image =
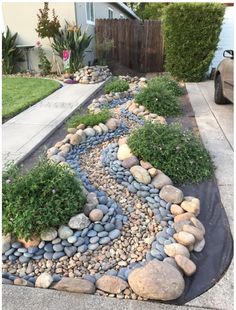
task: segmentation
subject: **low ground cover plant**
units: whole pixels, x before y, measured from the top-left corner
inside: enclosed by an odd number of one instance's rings
[[[104,88],[105,93],[123,92],[128,90],[129,88],[129,83],[127,81],[117,78],[114,79],[106,84]]]
[[[163,82],[168,90],[169,90],[176,96],[182,96],[184,93],[183,87],[182,89],[179,84],[170,74],[166,73],[164,74],[162,74],[162,75],[152,79],[149,82],[149,84],[161,82]]]
[[[135,101],[140,104],[146,107],[150,112],[155,113],[159,115],[168,117],[169,116],[176,116],[181,114],[181,109],[180,104],[178,98],[175,94],[171,87],[168,87],[167,83],[164,79],[158,78],[154,78],[149,82],[147,87],[141,89],[139,93],[135,97]]]
[[[67,125],[68,128],[76,128],[79,124],[83,124],[87,126],[94,126],[99,124],[100,123],[104,123],[111,117],[111,113],[108,109],[104,109],[97,113],[95,113],[89,112],[85,114],[82,114],[78,113],[73,116],[68,120]]]
[[[60,87],[60,83],[56,81],[46,79],[38,78],[32,78],[16,77],[4,76],[2,80],[2,101],[3,105],[2,108],[2,112],[3,120],[14,116],[21,112],[30,106],[36,103],[49,95]]]
[[[162,125],[160,124],[146,123],[142,128],[138,129],[132,133],[128,140],[128,144],[135,155],[142,159],[151,163],[155,168],[159,169],[171,178],[175,184],[197,183],[211,178],[214,172],[214,168],[210,156],[200,141],[188,130],[184,130],[179,124]]]
[[[74,215],[82,211],[85,201],[85,197],[83,193],[80,181],[75,177],[68,167],[57,165],[42,159],[37,165],[29,171],[25,173],[21,173],[17,167],[13,166],[8,169],[3,175],[3,196],[2,200],[3,208],[3,232],[12,234],[16,237],[28,239],[32,237],[38,237],[44,231],[52,227],[56,228],[62,224],[67,224],[70,218]]]

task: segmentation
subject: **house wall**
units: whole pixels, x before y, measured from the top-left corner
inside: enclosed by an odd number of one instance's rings
[[[95,53],[95,24],[93,25],[87,22],[86,13],[86,3],[84,2],[81,3],[77,2],[76,4],[75,2],[76,11],[76,15],[77,25],[81,25],[82,31],[87,31],[88,34],[93,36],[93,40],[91,41],[90,45],[86,51],[85,52],[84,63],[87,64],[89,63],[92,64],[96,56]],[[111,8],[113,11],[113,17],[115,20],[115,18],[119,19],[121,14],[126,18],[130,18],[129,15],[114,4],[106,2],[102,3],[94,2],[94,10],[95,20],[98,19],[104,19],[108,18],[108,8]]]
[[[37,26],[38,19],[37,18],[37,13],[39,12],[39,8],[43,8],[43,3],[29,2],[30,3],[22,2],[13,3],[7,2],[2,3],[3,21],[6,30],[7,25],[12,33],[18,32],[17,44],[21,44],[34,45],[38,41],[42,42],[44,48],[46,52],[49,59],[51,60],[52,58],[51,48],[50,48],[48,39],[40,39],[35,29]],[[72,2],[63,3],[57,2],[49,2],[49,8],[52,9],[54,8],[59,20],[62,27],[64,26],[66,20],[74,23],[76,22],[75,13],[74,3]],[[36,48],[30,51],[29,54],[30,66],[32,70],[38,71],[38,56]],[[25,70],[26,68],[26,63],[22,63],[22,69]]]
[[[211,64],[209,70],[210,72],[212,68],[216,68],[219,63],[224,59],[223,54],[224,50],[229,49],[233,50],[234,48],[234,7],[232,6],[228,6],[230,7],[226,7],[225,12],[222,28],[220,35],[218,46]]]

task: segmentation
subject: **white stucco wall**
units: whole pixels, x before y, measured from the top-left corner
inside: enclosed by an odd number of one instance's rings
[[[37,18],[37,13],[39,12],[39,8],[43,8],[43,2],[32,2],[28,3],[24,2],[15,2],[10,3],[4,2],[2,6],[3,17],[5,29],[7,25],[12,33],[18,32],[17,44],[21,44],[34,45],[38,41],[42,42],[44,48],[47,53],[48,58],[52,60],[52,55],[48,40],[46,39],[40,39],[35,29],[37,26],[38,19]],[[59,20],[62,27],[64,26],[66,20],[70,22],[75,23],[75,10],[73,2],[62,3],[56,2],[49,2],[49,9],[55,9],[56,15],[58,15]],[[38,71],[38,59],[37,50],[35,49],[30,52],[30,66],[32,70]],[[26,63],[22,64],[22,69],[26,69]]]
[[[234,20],[235,12],[234,7],[226,7],[225,12],[222,28],[220,35],[218,46],[214,57],[210,66],[210,72],[212,68],[216,68],[222,59],[224,59],[223,54],[224,50],[229,49],[234,49]]]

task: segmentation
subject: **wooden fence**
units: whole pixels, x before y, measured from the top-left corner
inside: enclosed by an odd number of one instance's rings
[[[106,40],[114,40],[114,47],[106,56],[107,60],[114,60],[134,70],[141,72],[163,72],[164,52],[164,47],[163,38],[161,32],[161,25],[160,21],[145,20],[143,23],[136,21],[125,19],[96,19],[96,39],[97,45],[96,52],[98,60],[101,55],[101,51],[99,47]]]

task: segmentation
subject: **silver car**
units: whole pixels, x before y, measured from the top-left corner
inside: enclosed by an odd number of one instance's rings
[[[216,105],[217,104],[225,104],[229,101],[233,103],[234,99],[233,97],[234,89],[234,51],[232,50],[225,50],[223,54],[224,58],[225,57],[216,68],[214,80],[215,86],[215,96],[214,96]]]

